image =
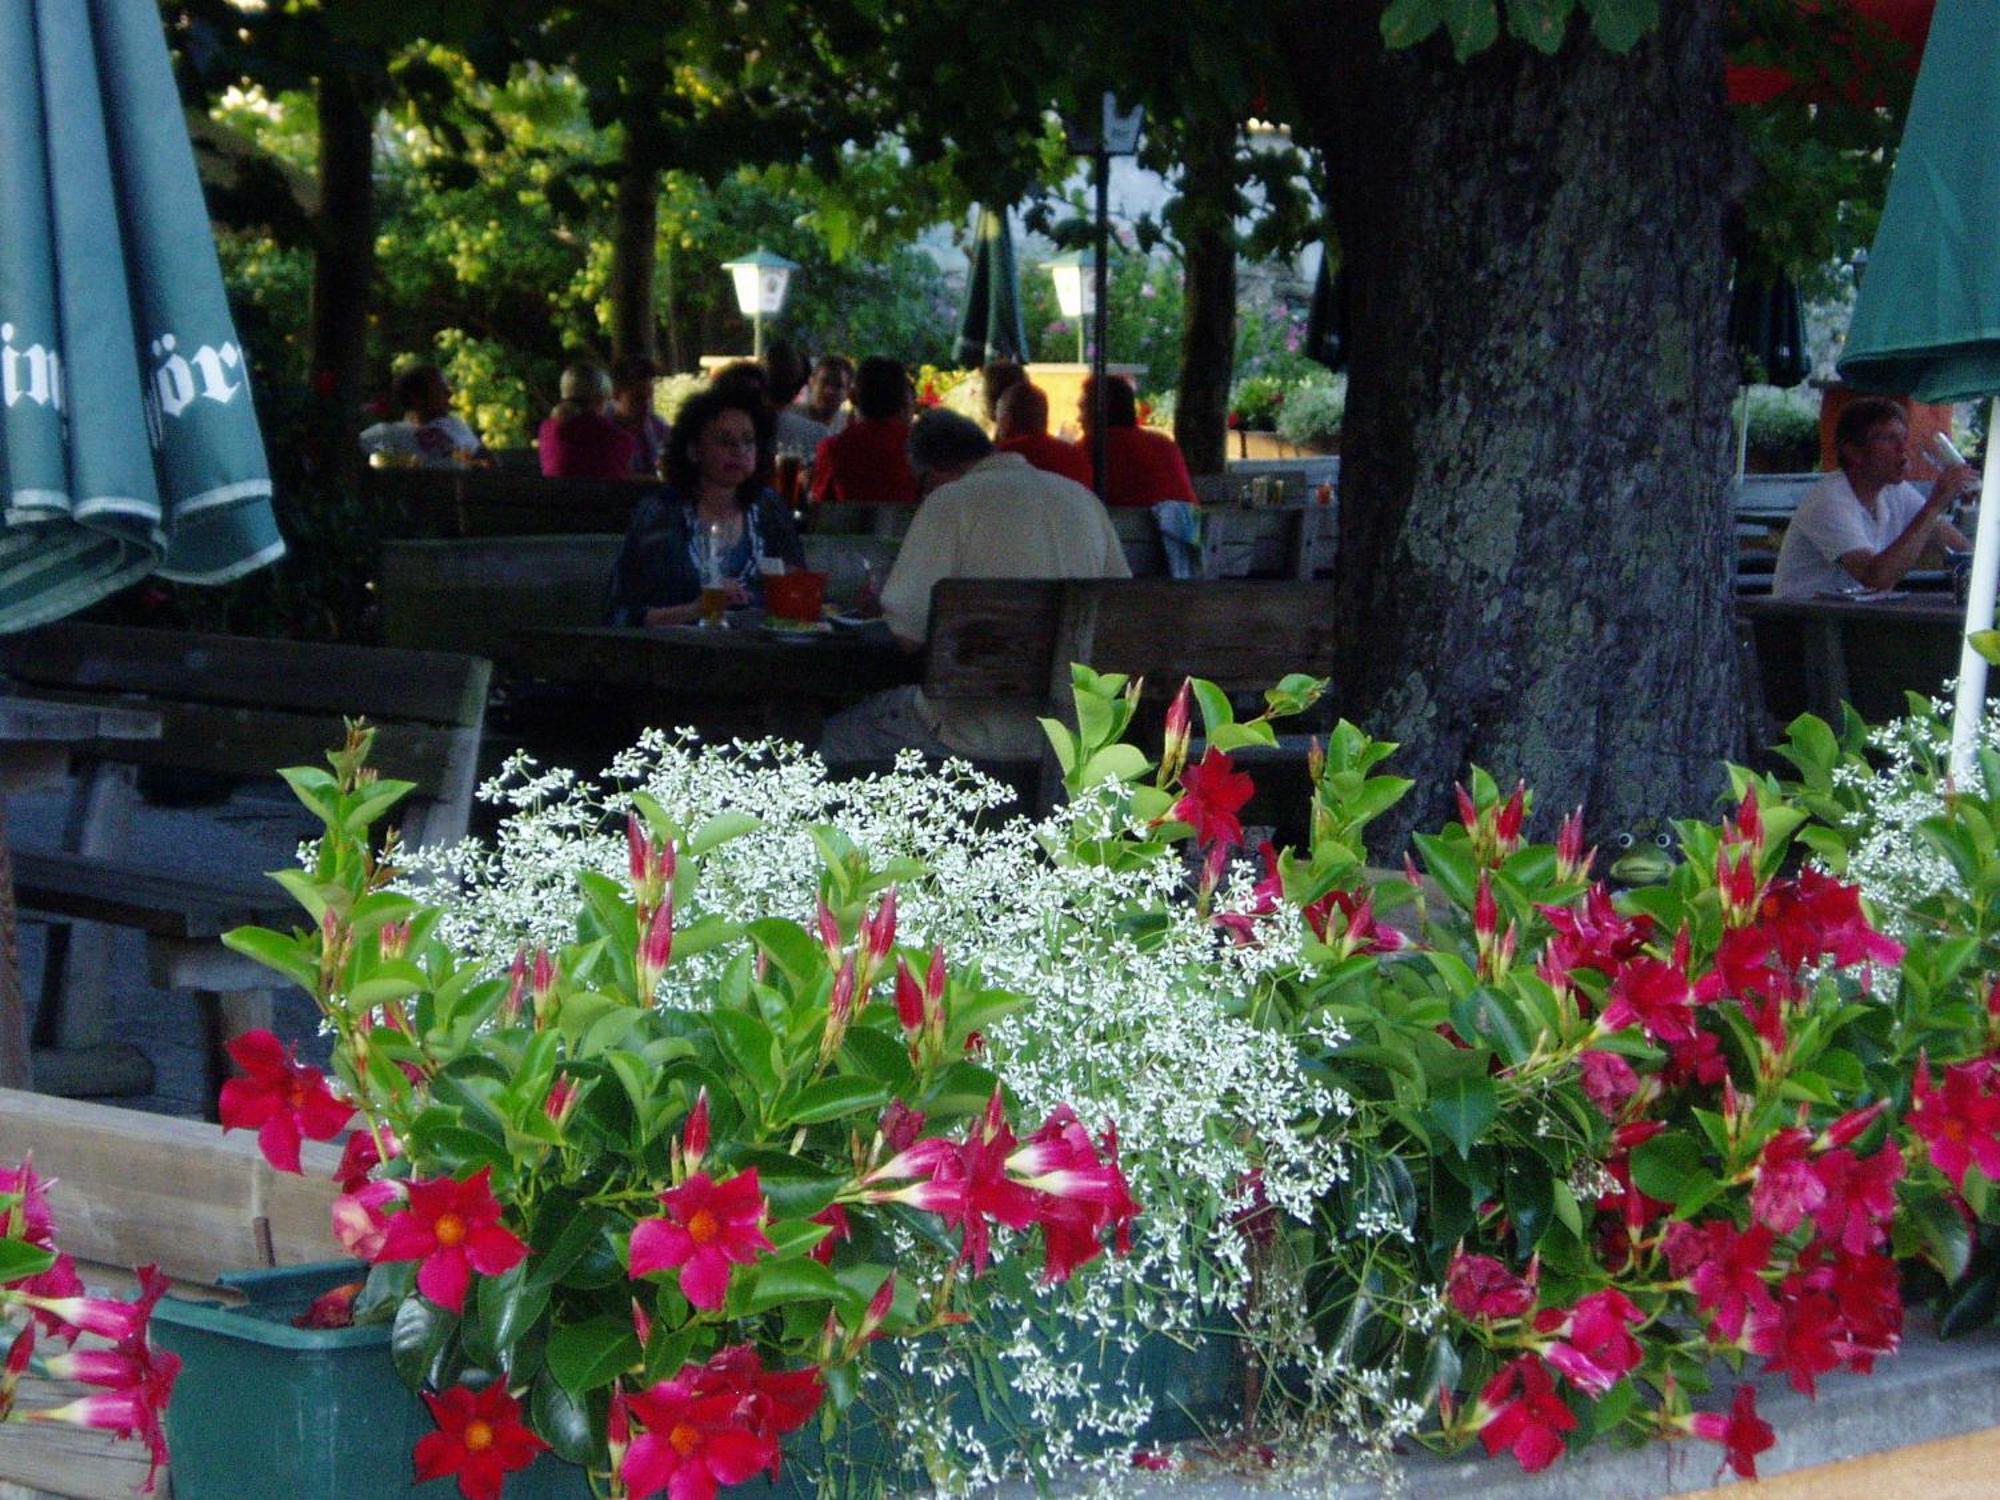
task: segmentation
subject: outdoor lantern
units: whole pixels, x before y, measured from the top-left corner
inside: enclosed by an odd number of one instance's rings
[[[762,359],[763,351],[762,324],[764,317],[778,313],[784,305],[791,273],[798,268],[796,263],[767,251],[760,246],[752,254],[722,264],[732,275],[739,311],[753,323],[753,357]]]
[[[1063,317],[1074,322],[1077,328],[1079,364],[1086,359],[1086,338],[1084,321],[1096,311],[1095,260],[1094,251],[1070,251],[1047,262],[1046,267],[1052,279],[1058,304]]]
[[[1105,489],[1105,379],[1108,296],[1107,288],[1109,161],[1112,156],[1136,154],[1144,113],[1138,105],[1122,111],[1114,94],[1106,91],[1082,116],[1064,119],[1065,138],[1072,153],[1091,157],[1095,201],[1094,254],[1090,262],[1093,291],[1090,308],[1095,339],[1089,352],[1095,409],[1092,421],[1093,484],[1101,496]],[[1085,306],[1080,293],[1076,304],[1080,316]],[[1060,273],[1055,271],[1059,295],[1062,283]]]

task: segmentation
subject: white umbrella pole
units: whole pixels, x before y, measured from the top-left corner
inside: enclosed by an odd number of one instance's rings
[[[1985,462],[1964,626],[1966,636],[1993,628],[1996,584],[2000,584],[2000,520],[1994,513],[2000,510],[2000,397],[1989,406]],[[1963,784],[1971,773],[1985,701],[1988,663],[1967,641],[1962,643],[1951,740],[1950,767],[1954,780]]]

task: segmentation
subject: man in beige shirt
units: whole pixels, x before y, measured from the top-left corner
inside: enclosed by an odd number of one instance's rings
[[[1086,486],[1034,467],[1018,454],[998,452],[976,424],[954,412],[936,408],[922,415],[912,428],[908,450],[923,499],[882,591],[882,609],[888,627],[906,649],[920,650],[928,636],[932,587],[947,577],[1046,579],[1129,577],[1129,566],[1104,506]],[[888,759],[901,747],[977,759],[1015,759],[1038,754],[1043,734],[1031,707],[958,701],[932,704],[913,685],[878,694],[828,720],[820,749],[830,763]]]

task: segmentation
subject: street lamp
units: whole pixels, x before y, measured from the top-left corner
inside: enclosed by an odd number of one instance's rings
[[[1051,275],[1058,304],[1063,317],[1074,322],[1077,330],[1078,362],[1083,363],[1087,358],[1084,319],[1093,315],[1097,305],[1094,251],[1070,251],[1049,260],[1045,267]]]
[[[1093,259],[1093,320],[1094,344],[1090,358],[1093,393],[1092,450],[1094,484],[1101,496],[1105,488],[1105,379],[1108,303],[1108,189],[1110,157],[1136,154],[1144,113],[1138,105],[1121,112],[1115,94],[1107,92],[1078,118],[1064,120],[1067,143],[1073,154],[1091,157],[1095,196],[1095,251]]]
[[[791,273],[799,268],[797,264],[759,247],[752,254],[722,264],[732,277],[739,311],[753,323],[753,358],[761,359],[763,355],[763,318],[781,311],[786,297]]]

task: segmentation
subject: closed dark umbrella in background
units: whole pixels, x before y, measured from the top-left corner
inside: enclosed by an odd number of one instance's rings
[[[1331,371],[1338,372],[1345,367],[1348,323],[1344,273],[1332,269],[1333,253],[1330,245],[1324,243],[1311,301],[1301,352]]]
[[[0,5],[0,77],[8,80],[8,107],[0,113],[0,500],[0,631],[17,630],[71,613],[151,572],[187,582],[221,583],[277,558],[284,550],[270,508],[270,479],[248,387],[248,358],[236,340],[156,6],[151,0],[5,0]]]
[[[1791,388],[1805,379],[1811,367],[1805,344],[1803,297],[1797,285],[1782,274],[1766,281],[1747,273],[1739,266],[1733,290],[1729,321],[1729,339],[1739,361],[1740,401],[1736,470],[1740,480],[1746,467],[1749,409],[1748,386],[1758,383]]]
[[[973,262],[967,279],[966,298],[954,347],[954,361],[963,369],[1003,360],[1026,362],[1027,346],[1020,288],[1008,212],[982,206],[975,226]]]
[[[2000,396],[2000,47],[2000,0],[1944,0],[1936,8],[1879,229],[1867,262],[1839,371],[1856,387],[1942,403]],[[1991,630],[2000,568],[2000,533],[1993,503],[1982,503],[1969,586],[1966,633]],[[1985,704],[1986,662],[1969,643],[1962,649],[1952,744],[1952,767],[1961,777],[1971,770],[1976,731]],[[1989,417],[1983,496],[2000,497],[2000,408]]]

